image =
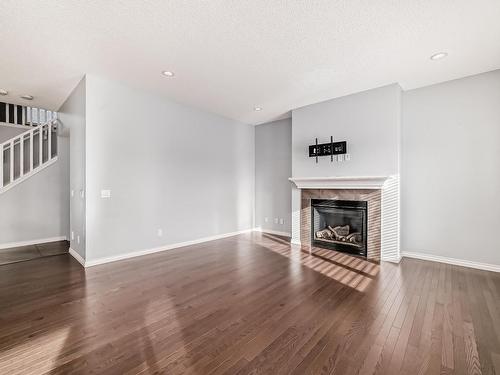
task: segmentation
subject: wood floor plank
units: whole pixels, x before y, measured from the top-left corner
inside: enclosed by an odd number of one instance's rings
[[[152,374],[308,374],[500,374],[500,274],[405,258],[399,265],[388,263],[378,264],[325,249],[304,249],[290,245],[287,239],[273,235],[252,233],[85,269],[68,255],[60,255],[0,266],[0,374]]]

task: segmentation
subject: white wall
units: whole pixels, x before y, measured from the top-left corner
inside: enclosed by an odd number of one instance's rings
[[[383,87],[303,107],[292,111],[292,169],[294,177],[356,176],[392,175],[399,173],[399,155],[401,112],[401,89],[398,84]],[[348,152],[351,156],[351,161],[339,163],[331,163],[329,157],[319,158],[319,163],[315,164],[315,158],[308,158],[308,146],[314,143],[316,136],[319,143],[325,143],[330,141],[330,136],[339,141],[347,141]]]
[[[293,110],[292,130],[288,119],[256,128],[201,111],[94,76],[87,77],[87,88],[77,88],[72,96],[79,104],[69,102],[69,113],[80,113],[87,130],[85,137],[87,182],[86,190],[87,260],[116,256],[135,251],[251,228],[255,185],[255,223],[270,230],[281,230],[281,225],[265,225],[262,218],[287,215],[285,178],[290,174],[287,152],[291,155],[293,177],[383,175],[399,174],[401,156],[402,192],[402,250],[500,265],[500,252],[495,240],[495,229],[500,223],[499,204],[494,194],[500,189],[500,71],[481,75],[402,93],[398,85],[392,85]],[[309,146],[317,136],[320,142],[328,141],[330,135],[348,142],[351,161],[342,163],[330,163],[329,158],[321,158],[318,164],[306,154]],[[111,199],[100,199],[100,189],[111,189]],[[296,205],[300,198],[296,189],[292,193],[292,202]],[[87,97],[87,109],[82,112],[81,97]],[[159,228],[163,228],[163,237],[156,236]]]
[[[70,151],[70,171],[68,184],[68,190],[73,191],[73,197],[68,191],[68,196],[70,200],[70,235],[68,236],[71,248],[76,251],[79,255],[85,258],[85,154],[85,134],[86,112],[86,82],[83,78],[67,99],[59,110],[59,118],[62,125],[62,132],[67,138],[69,135]],[[74,238],[71,238],[71,232],[74,232]]]
[[[86,159],[86,232],[86,259],[91,260],[125,254],[131,252],[252,228],[253,224],[254,190],[254,127],[172,102],[163,98],[94,76],[87,76]],[[111,189],[111,199],[100,199],[100,189]],[[163,229],[163,237],[156,236],[159,228]]]
[[[376,176],[399,175],[400,157],[401,119],[401,99],[402,91],[398,84],[390,85],[338,98],[297,109],[292,111],[292,177]],[[350,155],[350,160],[342,162],[331,162],[329,157],[320,157],[317,165],[314,158],[308,158],[308,146],[314,144],[316,136],[319,143],[325,143],[330,141],[330,135],[337,141],[347,141],[347,150]],[[292,187],[292,242],[300,243],[300,189]]]
[[[265,230],[271,230],[291,234],[291,182],[287,179],[291,177],[292,169],[291,140],[292,134],[291,119],[286,119],[255,126],[255,225]],[[280,224],[279,218],[284,218],[284,224]],[[276,217],[279,223],[273,222]],[[264,221],[267,216],[268,222]]]
[[[67,138],[58,137],[58,158],[57,162],[48,167],[0,195],[0,247],[10,246],[14,243],[50,239],[56,237],[67,237],[69,230],[69,204],[68,193],[69,171],[69,147]]]
[[[416,252],[440,256],[500,265],[500,245],[497,238],[497,231],[500,226],[500,201],[498,197],[500,190],[500,70],[405,92],[403,96],[402,166],[402,250],[408,252]]]

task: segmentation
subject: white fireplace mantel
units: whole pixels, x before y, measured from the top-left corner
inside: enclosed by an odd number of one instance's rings
[[[340,177],[294,177],[288,178],[300,189],[382,189],[385,183],[391,176],[342,176]]]
[[[380,190],[381,202],[381,259],[386,261],[399,262],[401,258],[400,253],[400,224],[399,175],[391,175],[389,176],[347,176],[335,177],[331,176],[327,177],[292,177],[288,179],[295,184],[298,189],[292,189],[292,238],[291,243],[301,245],[301,218],[305,216],[302,214],[302,189],[355,189]]]

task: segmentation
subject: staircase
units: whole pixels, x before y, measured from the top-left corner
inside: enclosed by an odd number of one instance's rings
[[[57,113],[42,109],[0,102],[0,124],[4,127],[14,127],[25,131],[7,140],[0,144],[0,195],[36,173],[57,162]]]

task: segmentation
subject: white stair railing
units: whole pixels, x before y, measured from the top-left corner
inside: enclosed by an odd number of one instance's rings
[[[0,102],[0,113],[2,113],[0,120],[0,124],[28,126],[37,126],[51,121],[57,119],[57,112],[34,107],[18,105],[4,102]]]
[[[51,164],[57,160],[57,122],[55,118],[36,126],[0,144],[0,193],[4,192],[43,168]]]

